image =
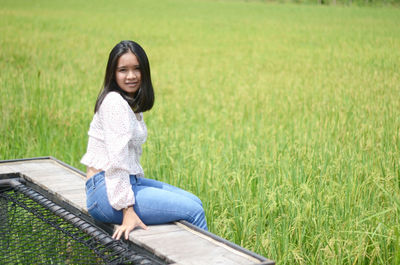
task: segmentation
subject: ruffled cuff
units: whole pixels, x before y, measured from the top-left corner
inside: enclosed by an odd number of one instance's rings
[[[120,169],[110,169],[105,171],[105,177],[107,194],[109,201],[111,205],[114,209],[119,210],[134,205],[135,201],[134,195],[130,181],[129,173],[127,171]]]

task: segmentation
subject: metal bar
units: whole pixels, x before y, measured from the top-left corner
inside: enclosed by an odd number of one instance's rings
[[[28,161],[32,160],[36,160],[51,159],[51,157],[49,156],[45,156],[43,157],[38,157],[30,158],[14,159],[4,160],[0,160],[0,163],[4,163],[17,162]]]
[[[25,180],[21,178],[12,178],[8,179],[0,179],[0,186],[10,186],[14,188],[18,186],[19,184],[20,186],[22,181],[23,183]]]

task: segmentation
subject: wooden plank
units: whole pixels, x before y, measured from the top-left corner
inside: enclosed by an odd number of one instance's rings
[[[206,265],[210,264],[223,265],[229,264],[236,265],[247,265],[251,264],[253,265],[261,263],[259,262],[252,262],[248,260],[240,258],[236,256],[230,254],[225,251],[220,253],[216,252],[212,253],[212,257],[209,252],[207,255],[198,256],[194,257],[187,256],[180,259],[178,263],[175,263],[175,265],[181,264],[182,265]]]
[[[27,180],[35,184],[48,191],[49,193],[54,194],[58,191],[61,190],[65,189],[70,184],[66,183],[63,183],[59,184],[56,182],[53,183],[51,179],[49,179],[46,181],[42,181],[42,179],[40,179],[40,177],[29,175],[25,173],[24,176]],[[79,185],[74,188],[81,188],[81,185]]]
[[[74,197],[81,196],[85,198],[86,198],[85,189],[83,188],[79,189],[71,190],[64,190],[59,192],[66,197],[70,198]]]
[[[182,264],[247,264],[254,263],[255,261],[238,255],[234,255],[221,246],[215,245],[204,239],[194,235],[188,231],[182,229],[180,230],[162,234],[155,234],[147,236],[143,236],[139,238],[135,238],[131,232],[129,239],[135,243],[140,240],[141,245],[151,246],[151,251],[160,256],[167,257]]]
[[[72,174],[68,171],[62,168],[54,168],[50,170],[42,170],[28,171],[24,170],[20,172],[24,172],[22,173],[27,174],[38,177],[43,179],[56,176],[69,176],[73,177],[77,179],[81,179],[79,177]]]
[[[45,185],[54,191],[58,192],[64,190],[70,190],[82,188],[83,184],[81,183],[68,182],[64,181],[63,182],[57,181],[53,182],[48,182],[44,183]]]
[[[9,166],[20,172],[23,171],[29,171],[27,172],[34,171],[50,171],[55,169],[59,169],[59,166],[58,166],[52,162],[48,161],[42,162],[44,161],[38,160],[35,160],[31,161],[15,162],[7,163],[8,167]]]
[[[243,251],[240,251],[231,247],[226,244],[216,240],[207,235],[203,233],[201,233],[179,222],[175,222],[176,225],[191,233],[208,241],[213,244],[224,248],[229,251],[231,258],[232,254],[234,254],[245,258],[251,260],[256,263],[260,263],[260,260],[247,254],[243,253]]]
[[[77,208],[81,211],[85,213],[89,213],[87,212],[86,203],[86,198],[84,197],[80,197],[76,196],[78,197],[71,197],[67,199],[64,199],[75,204],[76,208]]]
[[[149,226],[149,229],[147,230],[141,229],[139,228],[134,230],[130,235],[136,239],[137,239],[150,236],[164,234],[178,231],[182,230],[181,228],[174,224],[164,224],[162,225],[155,225]]]
[[[87,213],[86,206],[86,196],[78,195],[80,196],[71,196],[67,197],[62,194],[55,192],[54,194],[56,197],[73,206],[79,210],[85,213]]]
[[[56,193],[60,195],[63,197],[71,199],[78,198],[85,198],[86,200],[85,190],[83,189],[77,189],[73,190],[61,190]]]
[[[78,206],[77,208],[83,209],[81,208],[85,207],[86,209],[86,198],[69,198],[69,202],[70,201],[75,205],[73,206]]]
[[[23,174],[29,174],[29,176],[34,177],[39,180],[45,182],[67,182],[73,183],[75,182],[80,183],[84,183],[84,181],[78,177],[68,172],[62,171],[57,172],[55,173],[51,172],[51,173],[44,174],[41,172],[35,171],[37,172],[31,173],[33,172],[23,172]]]
[[[15,173],[15,169],[14,171],[11,167],[5,165],[1,165],[0,163],[0,174],[13,173]]]
[[[77,195],[75,196],[69,196],[68,198],[64,197],[64,200],[67,200],[75,203],[76,205],[77,203],[77,207],[80,211],[85,212],[87,213],[86,206],[86,197],[84,196]],[[57,193],[56,196],[60,196],[61,195]]]
[[[31,179],[38,182],[45,183],[56,183],[58,182],[67,184],[70,183],[78,183],[82,185],[84,185],[84,181],[83,181],[78,177],[66,172],[61,172],[57,174],[43,174],[40,172],[35,172],[31,173],[27,172],[23,172],[21,173],[27,176]]]
[[[44,176],[50,176],[55,174],[59,175],[60,174],[73,174],[76,178],[85,180],[85,176],[83,176],[77,172],[56,162],[49,159],[45,159],[43,160],[35,160],[29,161],[15,162],[7,163],[7,165],[17,172],[25,173],[31,175],[31,174]]]

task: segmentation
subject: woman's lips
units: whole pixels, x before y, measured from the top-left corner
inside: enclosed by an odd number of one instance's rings
[[[129,83],[125,83],[126,85],[132,87],[137,86],[137,82],[131,82]]]

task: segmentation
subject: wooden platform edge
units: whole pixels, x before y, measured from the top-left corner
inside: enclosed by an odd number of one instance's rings
[[[232,252],[236,253],[236,254],[247,258],[251,257],[256,264],[261,265],[275,265],[275,262],[247,249],[240,246],[234,243],[216,235],[208,231],[203,230],[186,221],[182,220],[183,221],[173,222],[177,225],[188,231],[216,244],[217,245],[225,248]]]
[[[86,179],[86,173],[54,157],[50,156],[44,156],[42,157],[24,158],[20,159],[2,160],[0,160],[0,164],[3,163],[21,162],[25,161],[44,160],[50,160],[55,162],[78,174],[82,176],[83,179]]]

